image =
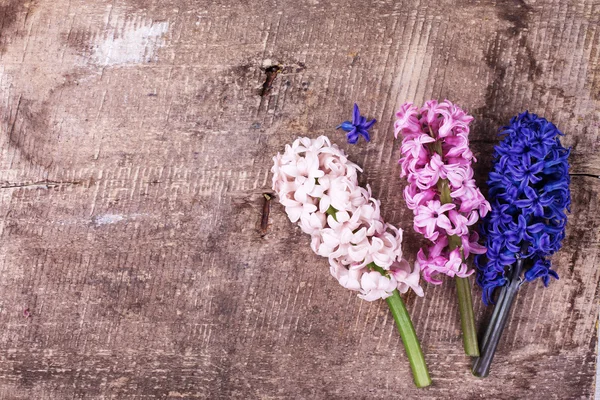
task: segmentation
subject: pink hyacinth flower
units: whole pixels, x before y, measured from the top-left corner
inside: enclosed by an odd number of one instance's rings
[[[490,206],[481,193],[473,178],[472,163],[475,159],[469,147],[469,124],[473,118],[467,114],[459,107],[446,100],[440,103],[434,100],[429,100],[419,109],[409,103],[402,105],[396,115],[395,136],[401,135],[403,139],[400,149],[402,157],[399,161],[401,168],[401,176],[407,178],[408,184],[403,192],[407,206],[414,212],[414,229],[434,244],[419,251],[416,264],[418,264],[426,281],[436,284],[442,283],[436,276],[441,275],[464,277],[469,275],[474,271],[468,269],[464,261],[471,253],[480,254],[486,250],[477,243],[478,236],[469,232],[474,224],[490,210]],[[445,182],[451,202],[443,204],[439,184]],[[448,237],[455,236],[460,238],[461,247],[450,250]]]
[[[443,205],[437,200],[429,200],[426,205],[419,206],[416,211],[414,220],[415,230],[423,234],[428,239],[435,241],[439,235],[439,228],[447,230],[452,228],[450,220],[446,214],[446,212],[455,208],[455,204],[447,204]]]

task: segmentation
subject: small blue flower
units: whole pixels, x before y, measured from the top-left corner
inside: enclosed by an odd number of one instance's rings
[[[360,115],[360,112],[357,104],[355,103],[354,105],[352,122],[346,121],[336,127],[336,129],[341,129],[348,132],[347,137],[348,143],[352,144],[356,144],[360,136],[362,135],[368,143],[370,140],[370,136],[368,131],[376,121],[375,119],[367,122],[366,118]]]
[[[516,238],[516,241],[520,243],[524,240],[531,242],[533,241],[537,234],[544,230],[545,225],[541,223],[527,223],[525,216],[521,214],[522,215],[518,215],[518,223],[510,222],[509,225],[512,236],[513,234]]]
[[[531,210],[534,216],[539,217],[544,217],[544,207],[549,205],[553,202],[553,198],[549,198],[543,194],[533,188],[529,186],[524,186],[522,194],[522,198],[514,202],[514,205],[522,209],[527,209]]]
[[[489,220],[494,226],[500,224],[505,225],[513,221],[513,219],[509,212],[510,204],[500,204],[496,199],[496,203],[492,204],[492,209],[489,215]]]
[[[499,145],[495,147],[493,168],[488,181],[490,202],[493,210],[483,219],[481,229],[488,253],[475,257],[478,272],[477,283],[483,288],[483,300],[485,304],[491,303],[494,289],[510,283],[509,267],[519,258],[524,258],[525,271],[523,277],[527,282],[540,278],[546,286],[552,278],[558,279],[558,275],[551,267],[551,262],[545,258],[559,250],[564,237],[567,218],[565,209],[570,212],[570,183],[568,159],[570,151],[561,145],[559,137],[563,135],[551,122],[534,114],[525,112],[511,119],[509,126],[502,128],[500,134],[504,136]]]

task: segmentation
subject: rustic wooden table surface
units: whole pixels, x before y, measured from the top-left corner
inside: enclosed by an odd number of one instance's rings
[[[572,399],[593,397],[599,288],[600,170],[600,4],[599,0],[457,1],[327,1],[59,0],[0,0],[0,244],[0,399],[293,398]],[[310,252],[309,238],[289,222],[281,206],[274,200],[265,235],[260,229],[264,193],[270,193],[272,156],[299,135],[330,135],[365,171],[360,178],[382,202],[385,219],[405,229],[405,255],[412,261],[423,239],[412,232],[410,215],[401,196],[397,143],[393,137],[394,110],[405,101],[420,103],[430,98],[451,99],[475,115],[471,142],[479,161],[475,168],[482,185],[490,165],[496,129],[525,108],[551,119],[566,133],[564,143],[571,148],[573,210],[563,250],[552,258],[562,278],[546,289],[538,282],[525,286],[519,296],[488,380],[478,380],[469,373],[470,360],[463,354],[453,281],[439,287],[425,286],[426,298],[405,297],[435,382],[429,389],[415,390],[399,337],[385,302],[367,303],[339,286],[329,274],[327,261]],[[350,147],[333,127],[349,117],[355,101],[366,115],[378,119],[370,143]],[[492,311],[480,302],[480,288],[474,288],[476,320],[481,327]],[[260,95],[268,66],[281,65],[271,89]]]

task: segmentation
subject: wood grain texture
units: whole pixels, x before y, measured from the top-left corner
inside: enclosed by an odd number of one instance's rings
[[[599,0],[350,2],[139,0],[0,0],[0,399],[294,398],[575,399],[593,396],[600,273],[600,6]],[[385,220],[405,228],[405,255],[412,261],[423,240],[411,230],[411,218],[402,198],[393,128],[394,110],[405,101],[420,103],[429,98],[451,99],[475,115],[472,137],[479,183],[484,183],[498,128],[525,108],[553,120],[566,134],[564,142],[572,147],[573,209],[564,248],[553,259],[562,277],[545,290],[540,283],[526,285],[519,296],[488,380],[472,378],[462,348],[453,281],[438,287],[426,286],[426,298],[406,297],[435,385],[423,390],[415,390],[397,331],[384,302],[366,303],[339,286],[329,275],[326,261],[310,252],[309,239],[291,224],[274,198],[266,234],[260,229],[264,194],[270,192],[271,157],[299,135],[327,135],[343,147],[352,159],[366,169],[360,178],[382,202]],[[377,118],[370,144],[349,147],[334,126],[349,117],[354,101],[368,117]],[[261,96],[266,67],[279,64],[282,68],[269,92]],[[479,288],[474,288],[476,319],[481,327],[492,311],[481,305]]]

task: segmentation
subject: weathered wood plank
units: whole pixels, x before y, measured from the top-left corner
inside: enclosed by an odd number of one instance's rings
[[[340,3],[160,1],[0,0],[0,294],[0,399],[107,398],[468,398],[591,398],[593,391],[599,275],[600,185],[600,104],[600,3],[595,0],[560,2],[417,2]],[[403,203],[392,124],[395,109],[405,101],[421,102],[429,98],[450,98],[474,113],[473,146],[480,161],[475,168],[481,183],[488,169],[497,128],[525,108],[551,118],[566,134],[565,143],[573,147],[573,212],[564,249],[554,258],[562,277],[545,290],[539,283],[528,285],[520,294],[489,379],[479,381],[469,374],[469,361],[462,353],[453,283],[426,288],[426,298],[406,298],[436,384],[424,390],[414,389],[399,337],[384,303],[365,303],[340,287],[328,274],[326,261],[311,253],[308,238],[289,223],[280,205],[274,200],[266,236],[259,231],[264,192],[270,192],[270,158],[298,135],[330,135],[366,171],[360,178],[382,202],[385,219],[405,228],[405,254],[412,260],[423,240],[411,231],[411,218]],[[351,148],[333,128],[348,117],[355,100],[366,114],[377,119],[372,142]],[[283,67],[266,96],[260,96],[267,66],[277,64]],[[481,325],[491,313],[477,301],[476,316]]]

